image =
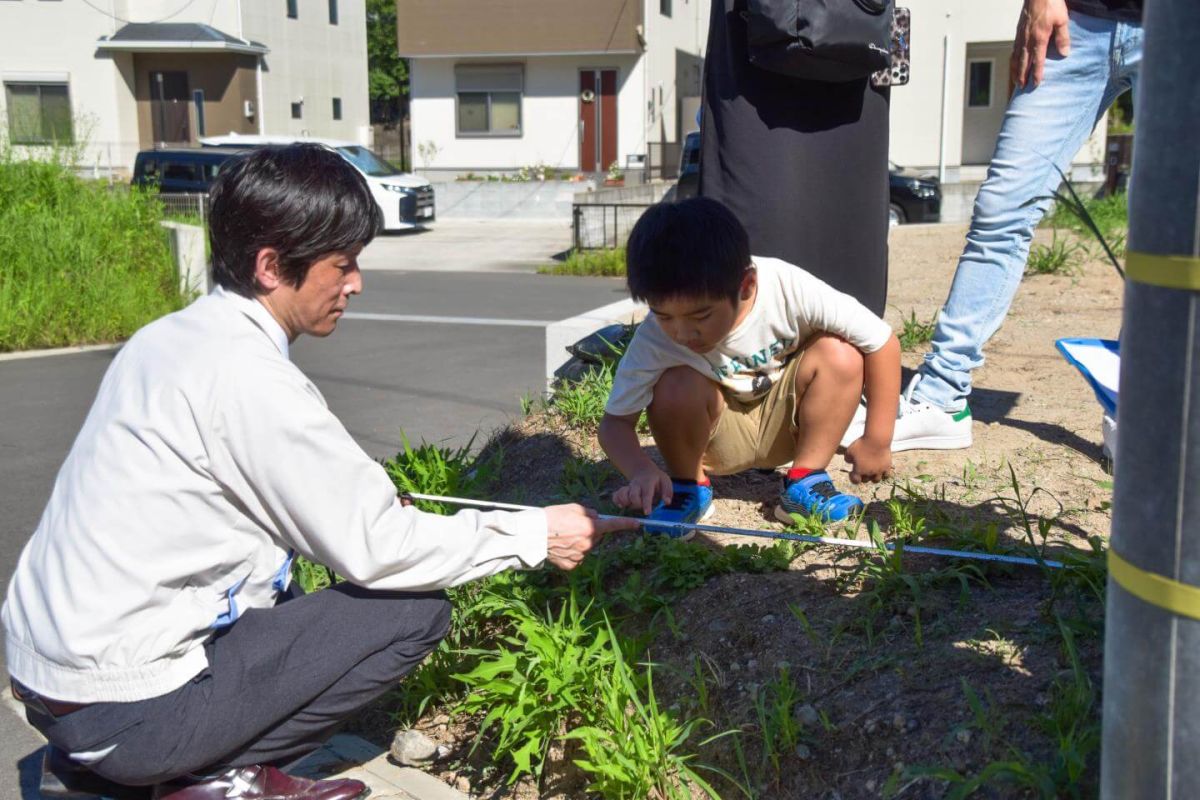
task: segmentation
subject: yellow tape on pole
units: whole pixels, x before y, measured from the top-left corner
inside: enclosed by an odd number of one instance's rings
[[[1192,586],[1137,567],[1122,558],[1110,547],[1108,554],[1108,566],[1110,575],[1124,589],[1145,602],[1178,615],[1200,620],[1200,587]]]
[[[1200,291],[1200,257],[1192,256],[1160,255],[1129,251],[1126,260],[1126,276],[1131,280],[1150,285],[1181,290]]]

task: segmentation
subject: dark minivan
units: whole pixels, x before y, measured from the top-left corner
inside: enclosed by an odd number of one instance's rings
[[[246,153],[248,149],[237,147],[180,147],[140,151],[136,158],[131,183],[137,186],[156,186],[161,193],[174,194],[186,193],[197,194],[207,194],[224,164],[231,159]]]

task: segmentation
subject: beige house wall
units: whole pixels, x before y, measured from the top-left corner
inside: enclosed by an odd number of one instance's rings
[[[642,2],[658,5],[656,0],[397,0],[397,20],[399,51],[402,56],[414,57],[476,55],[556,55],[582,53],[639,53],[641,49],[637,29],[643,22]]]
[[[207,135],[218,135],[231,132],[254,133],[257,127],[253,119],[248,119],[244,113],[244,101],[254,102],[256,97],[255,74],[256,60],[254,56],[218,54],[139,53],[133,55],[139,143],[143,148],[154,145],[150,80],[150,73],[160,71],[182,71],[188,74],[189,91],[200,90],[204,92],[204,110]],[[194,111],[191,115],[191,135],[193,144],[199,134]]]

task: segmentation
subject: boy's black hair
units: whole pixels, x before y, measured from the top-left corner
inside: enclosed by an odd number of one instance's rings
[[[302,284],[311,265],[322,256],[369,243],[381,226],[383,218],[363,177],[337,153],[316,144],[298,144],[280,147],[265,147],[238,158],[223,169],[212,187],[209,232],[215,284],[252,298],[256,292],[255,267],[258,251],[270,247],[278,251],[282,279],[294,288]]]
[[[696,197],[677,203],[660,203],[649,208],[634,226],[627,244],[627,284],[632,298],[652,304],[675,297],[728,299],[736,305],[742,280],[750,265],[751,257],[747,233],[735,216],[722,203],[707,197]]]

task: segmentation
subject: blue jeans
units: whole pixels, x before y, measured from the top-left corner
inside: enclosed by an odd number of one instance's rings
[[[1023,275],[1034,229],[1048,207],[1050,201],[1033,199],[1050,195],[1062,181],[1056,167],[1068,175],[1069,163],[1117,97],[1135,86],[1142,55],[1142,26],[1100,19],[1071,12],[1069,28],[1071,45],[1069,57],[1062,58],[1051,44],[1041,85],[1017,89],[1009,103],[988,173],[976,199],[971,224],[947,301],[941,310],[930,353],[925,356],[914,397],[949,411],[961,411],[971,390],[971,372],[983,364],[983,346],[1002,324]]]

